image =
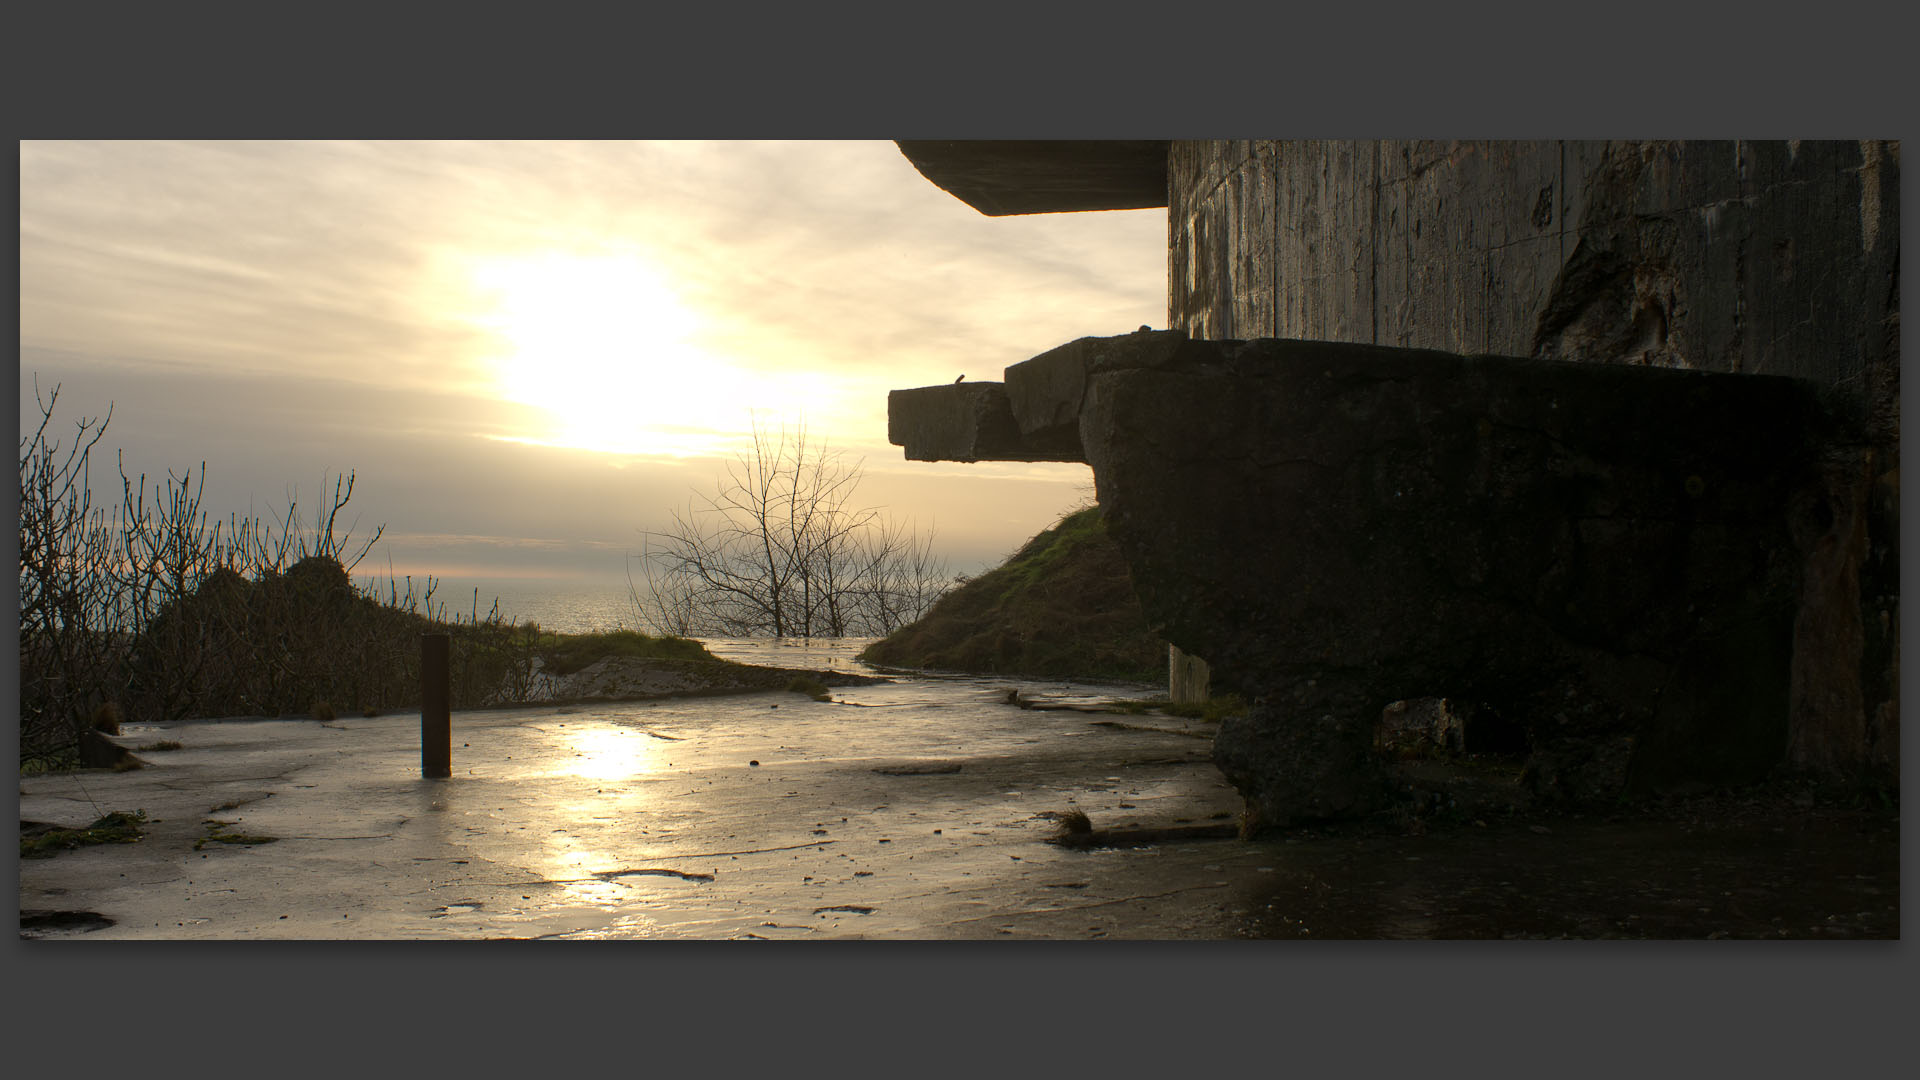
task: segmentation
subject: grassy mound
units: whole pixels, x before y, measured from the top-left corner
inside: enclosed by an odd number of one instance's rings
[[[604,658],[614,656],[661,660],[716,660],[699,641],[678,637],[654,637],[641,632],[629,630],[582,634],[560,634],[536,629],[537,639],[532,648],[542,660],[546,671],[556,675],[572,674]]]
[[[1128,567],[1109,537],[1097,506],[1070,514],[1028,542],[1002,566],[964,584],[943,597],[923,619],[870,646],[860,657],[869,663],[897,667],[1043,677],[1107,679],[1154,682],[1166,679],[1167,644],[1150,631],[1133,591]]]

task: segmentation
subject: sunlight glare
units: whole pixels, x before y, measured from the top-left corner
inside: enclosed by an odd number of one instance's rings
[[[609,781],[633,779],[650,771],[645,737],[631,730],[617,727],[608,729],[580,729],[572,737],[575,755],[571,760],[571,773],[584,779]]]
[[[635,254],[546,253],[475,261],[471,274],[484,313],[474,320],[498,339],[503,348],[493,358],[496,395],[546,411],[553,427],[514,440],[612,453],[682,455],[709,452],[744,424],[742,396],[747,379],[740,370],[704,353],[695,342],[702,322],[654,267]]]

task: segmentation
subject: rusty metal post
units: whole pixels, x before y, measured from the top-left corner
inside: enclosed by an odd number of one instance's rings
[[[447,778],[451,776],[450,659],[450,637],[446,634],[422,634],[421,643],[421,750],[422,776],[428,778]]]

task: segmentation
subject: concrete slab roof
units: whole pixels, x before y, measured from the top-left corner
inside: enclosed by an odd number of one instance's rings
[[[1167,141],[1026,140],[1004,141],[980,140],[950,141],[897,140],[895,144],[927,179],[988,216],[1081,211],[1152,208],[1167,206]]]

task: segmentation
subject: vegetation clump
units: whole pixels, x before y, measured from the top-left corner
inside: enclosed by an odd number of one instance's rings
[[[923,618],[869,647],[860,657],[869,663],[894,667],[1044,677],[1156,682],[1166,679],[1167,644],[1150,630],[1133,591],[1129,568],[1109,536],[1098,506],[1073,512],[1029,541],[1000,567],[966,582],[939,599]]]
[[[23,775],[82,767],[138,768],[139,760],[108,740],[124,722],[167,723],[191,717],[311,715],[326,722],[345,710],[371,715],[419,704],[421,635],[442,632],[451,638],[451,705],[460,709],[527,700],[541,650],[564,665],[574,662],[568,650],[625,651],[639,647],[625,640],[570,643],[480,609],[478,591],[465,615],[435,598],[436,581],[358,587],[351,573],[382,533],[358,542],[335,526],[352,496],[353,474],[341,475],[308,524],[291,504],[280,519],[238,518],[214,522],[201,507],[206,467],[153,484],[122,474],[119,506],[95,506],[90,459],[111,418],[83,419],[60,440],[53,425],[58,388],[38,402],[43,417],[20,442],[20,768]],[[694,642],[643,646],[703,654]]]
[[[37,826],[24,822],[20,844],[20,858],[47,858],[64,851],[95,844],[136,842],[144,836],[140,826],[148,821],[144,809],[131,812],[115,811],[108,813],[82,829],[70,829],[48,826]]]
[[[638,631],[622,629],[608,632],[565,635],[543,631],[535,624],[527,624],[533,639],[531,649],[541,659],[544,671],[556,675],[573,674],[608,656],[658,660],[716,660],[703,644],[693,639],[675,636],[654,636]]]
[[[236,823],[214,819],[208,819],[203,822],[207,830],[206,835],[195,840],[194,850],[199,852],[208,842],[250,846],[276,842],[277,837],[239,833],[229,833],[224,830]]]
[[[787,691],[804,695],[809,697],[816,701],[831,701],[831,694],[825,685],[816,679],[803,675],[794,677],[785,687]]]
[[[1056,830],[1051,842],[1064,846],[1086,846],[1091,843],[1094,831],[1090,817],[1082,810],[1076,807],[1060,813],[1056,816]]]
[[[695,669],[715,684],[740,682],[733,669],[689,637],[630,631],[562,636],[479,607],[479,591],[465,614],[436,599],[434,578],[358,586],[352,573],[384,530],[358,543],[335,526],[352,495],[353,474],[343,474],[306,524],[289,504],[282,518],[213,520],[201,509],[206,467],[153,484],[121,474],[121,504],[97,508],[89,481],[90,458],[110,419],[82,419],[64,441],[54,436],[56,389],[42,400],[40,426],[20,439],[20,772],[24,775],[81,767],[130,769],[142,762],[110,739],[124,723],[163,724],[195,717],[308,715],[319,721],[400,711],[419,705],[422,635],[445,634],[450,640],[450,705],[460,709],[525,702],[541,697],[546,677],[571,675],[611,656]],[[858,475],[801,435],[790,444],[783,433],[777,442],[761,438],[745,470],[783,491],[755,521],[763,541],[778,539],[806,559],[780,563],[775,632],[845,634],[872,616],[891,628],[930,597],[929,574],[944,581],[923,540],[845,502]],[[712,537],[689,524],[680,539],[690,544]],[[652,598],[693,596],[668,589]]]

